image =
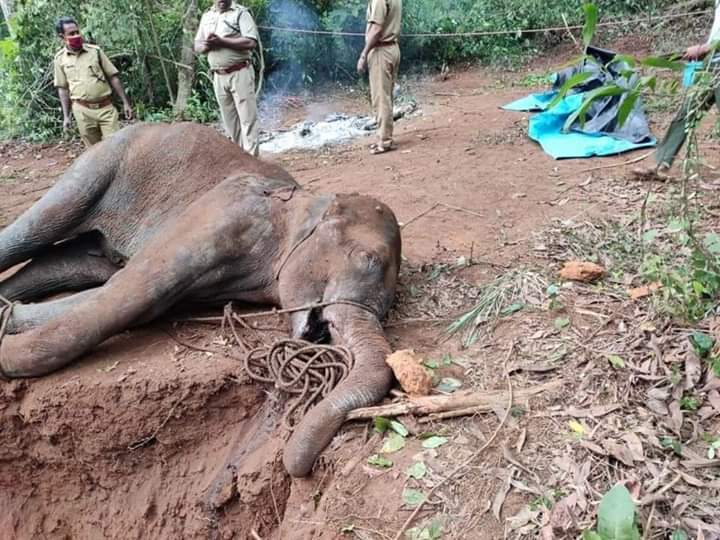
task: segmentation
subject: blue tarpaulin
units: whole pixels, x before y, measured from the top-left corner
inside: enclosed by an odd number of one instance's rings
[[[634,88],[637,78],[622,59],[617,60],[614,52],[588,46],[587,52],[594,60],[584,60],[553,75],[553,88],[546,92],[532,94],[504,106],[505,111],[540,111],[529,119],[529,136],[540,144],[545,151],[555,159],[613,155],[635,149],[654,146],[656,141],[650,132],[639,98],[635,103],[626,121],[621,126],[617,120],[620,107],[628,95],[627,91],[619,95],[608,95],[595,99],[588,109],[582,122],[577,118],[566,132],[564,127],[568,118],[579,110],[589,92],[611,84],[627,90]],[[578,73],[587,73],[585,80],[570,91],[566,97],[550,109],[548,107],[564,83]]]
[[[639,148],[651,147],[656,144],[656,140],[651,137],[646,141],[638,143],[604,134],[590,134],[572,130],[563,133],[563,127],[568,117],[579,108],[583,101],[584,93],[571,95],[566,97],[550,110],[547,110],[547,106],[557,94],[556,90],[547,92],[532,94],[504,106],[503,109],[511,111],[544,111],[532,116],[529,123],[529,137],[539,143],[545,152],[556,159],[614,155]]]

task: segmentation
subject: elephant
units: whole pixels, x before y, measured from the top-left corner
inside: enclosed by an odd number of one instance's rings
[[[348,376],[298,423],[283,450],[283,464],[293,478],[310,475],[314,462],[339,429],[350,410],[375,404],[387,394],[394,379],[385,359],[391,351],[381,324],[394,299],[401,257],[400,230],[395,215],[384,203],[360,194],[312,194],[302,188],[283,168],[251,156],[209,127],[190,123],[166,124],[137,124],[130,125],[80,155],[41,199],[0,232],[0,294],[13,304],[5,309],[5,328],[0,337],[0,376],[5,379],[41,376],[63,368],[111,336],[161,316],[180,302],[224,305],[228,301],[292,308],[315,305],[288,315],[291,337],[343,345],[352,351],[356,361]]]

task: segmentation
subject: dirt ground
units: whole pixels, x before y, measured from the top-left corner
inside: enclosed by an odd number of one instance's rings
[[[439,362],[438,376],[461,382],[463,391],[520,390],[555,382],[544,392],[512,402],[512,415],[502,403],[489,412],[456,419],[399,418],[410,432],[401,451],[386,454],[394,463],[389,469],[368,465],[368,456],[379,454],[387,436],[374,433],[370,422],[349,422],[331,444],[309,478],[290,481],[278,460],[283,441],[263,438],[263,419],[273,391],[249,383],[231,353],[227,333],[218,325],[176,321],[186,314],[177,312],[152,325],[117,336],[72,367],[43,379],[0,384],[0,536],[7,538],[131,538],[394,539],[414,510],[407,489],[428,492],[441,482],[412,523],[417,538],[572,538],[578,529],[546,526],[553,515],[549,507],[574,493],[576,526],[586,526],[602,490],[619,480],[637,486],[637,497],[659,490],[611,453],[599,454],[591,435],[583,446],[567,425],[574,418],[589,430],[635,429],[624,422],[642,408],[642,400],[629,402],[622,379],[607,373],[605,360],[581,343],[601,333],[622,332],[641,316],[624,301],[600,296],[592,286],[564,287],[565,309],[571,330],[554,325],[557,315],[543,308],[525,309],[484,328],[480,339],[466,346],[459,336],[447,337],[446,324],[474,306],[480,287],[512,269],[537,268],[536,289],[542,292],[560,267],[540,235],[562,224],[592,222],[634,213],[645,195],[645,186],[625,179],[631,165],[621,165],[643,151],[614,158],[554,161],[526,136],[527,114],[501,111],[500,106],[533,90],[526,73],[476,69],[407,83],[403,91],[417,99],[423,114],[396,123],[397,150],[370,157],[366,140],[318,151],[269,156],[289,170],[302,185],[312,192],[364,192],[390,205],[403,225],[403,267],[397,304],[386,328],[394,349],[410,349]],[[2,143],[0,147],[0,226],[6,225],[42,195],[82,150],[77,144],[33,145]],[[343,106],[343,113],[366,112],[365,101],[348,96],[331,103],[306,103],[287,113],[287,121]],[[262,321],[262,330],[244,329],[245,338],[262,342],[285,335],[280,317]],[[652,503],[657,538],[685,522]],[[717,498],[718,493],[680,482],[663,493]],[[615,405],[626,411],[595,420],[580,412]],[[423,447],[423,434],[447,437],[447,443],[433,449]],[[539,75],[563,61],[555,55],[532,66]],[[418,461],[427,467],[421,478],[409,478],[406,469]],[[653,129],[658,134],[667,119],[661,115]],[[643,506],[641,516],[646,525],[650,506]],[[705,538],[715,538],[712,527],[705,530]],[[505,417],[496,439],[490,438]]]

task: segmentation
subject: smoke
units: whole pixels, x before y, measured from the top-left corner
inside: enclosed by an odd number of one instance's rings
[[[307,63],[317,59],[313,56],[313,50],[319,38],[310,34],[296,34],[280,31],[271,31],[268,40],[273,63],[270,67],[267,83],[271,92],[285,95],[290,88],[299,86],[306,82],[312,71],[308,67]],[[267,9],[267,19],[270,26],[281,28],[297,28],[305,30],[322,30],[321,19],[314,9],[298,0],[271,0]]]

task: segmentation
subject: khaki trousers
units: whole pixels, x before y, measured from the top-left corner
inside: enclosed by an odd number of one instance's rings
[[[119,118],[118,113],[112,104],[99,109],[89,109],[75,102],[72,105],[73,115],[77,124],[81,138],[87,147],[94,145],[119,130]]]
[[[255,75],[251,66],[229,74],[214,74],[214,89],[216,98],[218,102],[221,116],[227,134],[248,153],[255,156],[259,154],[257,111],[255,91]]]
[[[388,147],[392,144],[393,138],[393,90],[398,71],[400,60],[400,50],[398,44],[382,46],[373,48],[368,55],[369,80],[370,86],[372,106],[376,115],[376,119],[378,126],[378,136],[380,145]]]

